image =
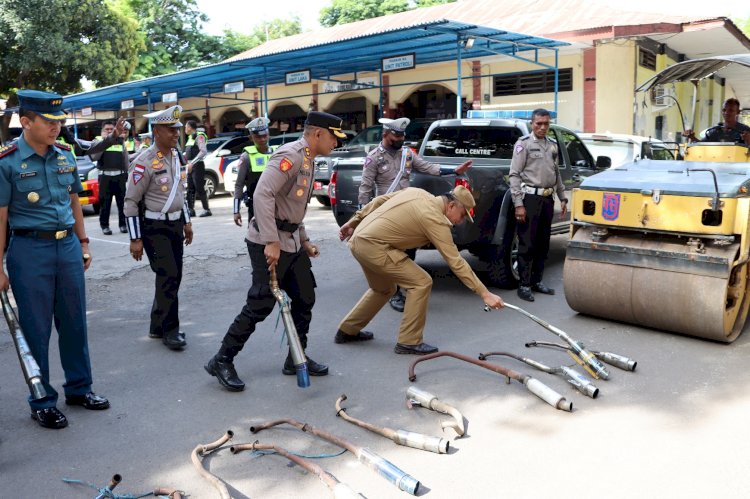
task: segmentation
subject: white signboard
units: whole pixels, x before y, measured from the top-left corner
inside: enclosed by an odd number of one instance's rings
[[[370,88],[377,88],[376,77],[365,77],[357,80],[357,83],[347,82],[324,82],[323,85],[322,92],[325,93],[340,92],[352,90],[362,90]]]
[[[81,108],[81,116],[89,116],[93,114],[92,108],[91,107]]]
[[[133,109],[134,107],[134,100],[130,99],[132,100],[121,101],[121,109],[124,110],[129,109]]]
[[[177,102],[177,92],[171,92],[173,93],[168,93],[162,94],[162,102],[165,103]]]
[[[224,83],[224,93],[240,93],[244,91],[244,84],[243,80],[238,82]]]
[[[415,53],[402,55],[390,57],[382,59],[382,71],[384,72],[411,69],[415,67]]]
[[[286,85],[290,85],[311,82],[311,77],[310,70],[303,70],[294,72],[286,73]]]

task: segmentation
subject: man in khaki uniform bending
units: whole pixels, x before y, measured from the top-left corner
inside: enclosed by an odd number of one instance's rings
[[[395,353],[422,355],[437,352],[437,348],[422,342],[432,281],[428,273],[407,257],[406,251],[431,243],[441,254],[452,270],[467,287],[482,297],[485,304],[493,308],[500,308],[505,305],[500,297],[488,291],[461,256],[452,239],[451,226],[460,223],[467,217],[473,222],[469,211],[476,205],[472,194],[462,186],[457,186],[452,192],[436,197],[421,189],[409,188],[378,197],[356,213],[340,230],[340,240],[348,240],[352,253],[360,264],[370,287],[341,323],[334,339],[337,344],[373,339],[372,333],[362,330],[393,295],[397,284],[407,290],[406,302],[397,343],[394,349]]]

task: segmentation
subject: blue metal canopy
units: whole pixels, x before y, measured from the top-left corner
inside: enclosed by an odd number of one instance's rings
[[[505,55],[555,69],[539,62],[539,50],[553,49],[557,60],[555,47],[570,45],[565,42],[449,20],[438,20],[330,42],[209,65],[160,76],[122,83],[87,92],[65,96],[65,109],[78,110],[87,107],[97,110],[119,110],[122,101],[133,100],[135,107],[161,101],[162,94],[177,92],[179,99],[204,96],[221,97],[226,83],[243,81],[245,88],[257,88],[285,82],[285,73],[309,69],[311,80],[336,80],[337,75],[380,71],[382,58],[406,54],[414,54],[416,64],[420,65],[455,60],[459,57],[472,58]]]

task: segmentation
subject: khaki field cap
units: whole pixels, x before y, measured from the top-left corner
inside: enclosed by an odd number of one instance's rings
[[[142,117],[149,118],[151,125],[166,125],[173,128],[183,127],[183,125],[180,121],[182,106],[176,105],[161,111],[157,111],[146,114]]]
[[[470,212],[476,205],[475,199],[469,190],[462,186],[456,186],[453,191],[451,191],[452,196],[463,206],[466,211],[468,219],[473,223],[475,222]]]

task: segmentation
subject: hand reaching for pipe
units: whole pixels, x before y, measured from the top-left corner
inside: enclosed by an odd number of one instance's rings
[[[485,310],[490,309],[502,309],[505,305],[501,297],[492,293],[491,294],[489,291],[482,295],[482,298],[485,304]]]

